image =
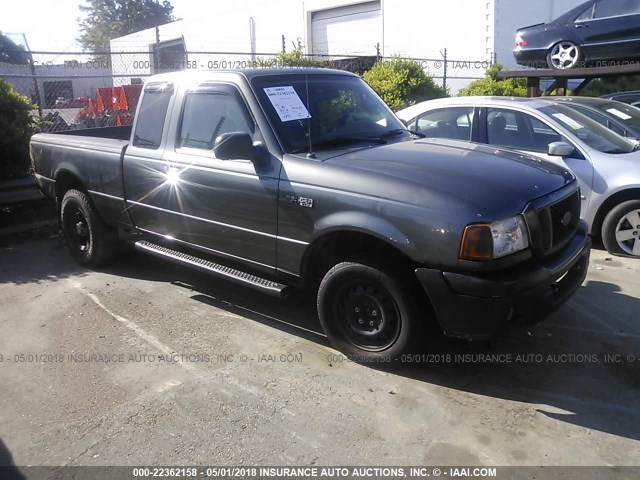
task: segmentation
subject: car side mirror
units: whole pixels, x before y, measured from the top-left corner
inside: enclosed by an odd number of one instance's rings
[[[253,156],[254,150],[252,138],[248,133],[242,132],[230,132],[219,135],[216,139],[214,144],[213,151],[216,157],[223,160],[236,159],[253,160]]]
[[[565,142],[553,142],[548,145],[548,156],[569,157],[575,152],[575,148],[571,145]]]

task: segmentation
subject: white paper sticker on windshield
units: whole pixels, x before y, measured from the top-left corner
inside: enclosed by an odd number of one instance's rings
[[[295,90],[292,86],[283,86],[279,87],[272,87],[264,88],[264,90],[279,116],[281,121],[285,122],[294,120],[311,118],[310,114]]]
[[[632,117],[621,111],[615,108],[610,108],[612,109],[607,109],[608,112],[614,115],[623,120],[628,120],[632,118]]]
[[[570,128],[574,130],[579,130],[586,127],[581,124],[580,123],[564,114],[560,113],[553,114],[553,118],[554,117],[566,125]]]

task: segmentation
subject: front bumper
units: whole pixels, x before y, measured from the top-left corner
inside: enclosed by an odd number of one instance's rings
[[[581,221],[580,225],[571,243],[553,257],[523,269],[513,268],[506,272],[487,274],[462,274],[424,268],[415,269],[416,275],[429,297],[434,308],[438,321],[446,335],[455,337],[479,339],[492,337],[510,322],[532,324],[541,321],[570,298],[581,285],[587,275],[591,244],[585,223]]]

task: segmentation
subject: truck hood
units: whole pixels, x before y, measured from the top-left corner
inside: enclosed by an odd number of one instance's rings
[[[575,177],[569,170],[538,158],[508,150],[462,141],[438,139],[422,139],[411,141],[399,142],[382,146],[354,151],[327,158],[326,162],[338,166],[363,170],[381,175],[379,187],[383,188],[384,179],[394,179],[433,191],[439,191],[445,196],[458,198],[465,203],[487,208],[498,203],[522,209],[530,201],[559,189],[574,181]],[[402,200],[400,191],[394,195],[384,194]]]

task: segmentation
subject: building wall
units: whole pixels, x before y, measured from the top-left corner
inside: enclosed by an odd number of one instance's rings
[[[71,82],[72,96],[76,98],[84,96],[91,97],[95,95],[97,88],[113,86],[110,68],[105,68],[100,64],[89,61],[80,61],[54,65],[35,65],[38,88],[44,104],[45,102],[45,84],[48,84],[46,90],[52,93],[48,96],[65,96],[62,90],[63,82]],[[35,88],[30,68],[26,65],[20,65],[0,64],[0,77],[12,85],[17,92],[30,98],[34,98]],[[56,83],[61,86],[60,94],[56,93]],[[50,98],[46,100],[56,100]]]
[[[450,93],[455,93],[474,78],[480,78],[494,57],[507,68],[517,68],[512,55],[516,30],[523,26],[551,20],[584,0],[449,0],[445,2],[418,0],[380,0],[382,15],[378,33],[381,53],[385,56],[399,55],[420,59],[421,65],[441,83],[444,72],[443,55],[446,48],[449,61],[447,74]],[[298,41],[311,53],[311,20],[313,12],[361,2],[357,0],[273,0],[266,2],[255,0],[235,0],[226,5],[215,2],[202,2],[200,18],[180,21],[159,27],[160,42],[183,38],[187,52],[204,51],[230,52],[217,55],[189,54],[187,67],[203,69],[242,67],[246,61],[281,51],[283,34],[286,48],[289,52]],[[152,74],[150,46],[157,40],[154,28],[112,40],[111,47],[112,52],[144,52],[133,55],[112,55],[113,73],[133,76]],[[362,52],[360,46],[355,54],[376,55],[375,45],[371,45],[371,52]],[[130,78],[115,79],[116,84],[128,84]],[[354,40],[353,45],[360,45]]]

